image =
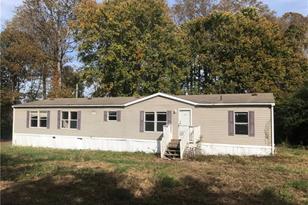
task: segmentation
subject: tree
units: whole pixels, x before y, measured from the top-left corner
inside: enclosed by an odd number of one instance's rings
[[[47,97],[47,79],[52,75],[53,82],[52,87],[52,91],[48,94],[55,97],[66,96],[73,96],[75,86],[70,83],[79,83],[79,75],[72,71],[66,72],[65,64],[69,59],[67,55],[73,47],[71,35],[72,31],[69,26],[69,21],[73,19],[73,9],[78,0],[59,0],[55,1],[47,0],[25,0],[23,5],[18,9],[16,14],[10,22],[5,27],[1,34],[0,51],[1,60],[0,64],[1,68],[1,119],[7,119],[1,121],[1,136],[7,137],[11,135],[12,115],[12,111],[11,106],[22,101],[31,101]],[[71,75],[69,80],[62,82],[64,78],[63,74]],[[83,90],[80,84],[80,90]]]
[[[190,75],[187,81],[187,85],[191,93],[232,93],[255,92],[273,92],[278,100],[301,85],[307,72],[307,65],[306,61],[298,62],[295,56],[291,54],[282,34],[279,25],[259,15],[255,8],[247,8],[236,14],[222,12],[214,13],[206,17],[199,18],[189,22],[183,27],[186,31],[186,41],[189,46],[191,63]]]
[[[1,52],[0,57],[1,55],[1,73],[3,77],[1,80],[2,89],[9,89],[8,91],[11,93],[16,93],[16,95],[10,95],[11,99],[10,101],[14,102],[16,98],[17,102],[18,100],[17,95],[19,94],[22,84],[26,82],[31,76],[38,77],[42,71],[41,66],[46,58],[45,54],[38,48],[38,43],[35,38],[34,38],[27,33],[21,30],[16,28],[14,23],[16,19],[12,19],[14,20],[6,26],[5,30],[1,32],[1,45],[0,43]]]
[[[68,54],[73,51],[75,44],[72,37],[72,31],[69,25],[70,21],[74,19],[74,13],[73,11],[79,0],[25,0],[22,6],[18,9],[16,18],[18,19],[19,27],[38,41],[40,49],[49,57],[46,66],[45,70],[52,70],[52,91],[48,94],[51,96],[58,97],[62,96],[61,91],[63,86],[62,82],[63,76],[63,69],[65,65],[69,60]],[[45,88],[44,94],[46,91],[46,86]],[[46,81],[46,75],[44,79]]]
[[[84,86],[82,78],[81,74],[80,76],[81,71],[80,70],[76,70],[72,67],[70,66],[65,66],[63,70],[63,84],[65,85],[62,89],[62,91],[65,95],[67,97],[76,97],[76,92],[78,92],[77,95],[77,97],[83,97]],[[77,90],[76,88],[77,85]]]
[[[207,16],[216,11],[232,12],[233,13],[239,12],[242,8],[252,7],[256,8],[261,15],[270,18],[274,18],[274,12],[269,9],[267,5],[258,0],[200,0],[176,0],[176,2],[171,8],[174,19],[177,24],[181,24],[198,17],[203,17]]]
[[[261,1],[257,0],[220,0],[215,9],[218,11],[232,12],[233,13],[239,12],[243,9],[251,7],[252,8],[256,9],[256,10],[261,16],[268,17],[270,18],[274,16],[274,11],[270,10],[268,6]]]
[[[201,16],[206,16],[210,14],[216,5],[216,0],[176,0],[176,2],[171,8],[174,20],[177,24],[181,24],[185,22]]]
[[[43,54],[37,49],[36,45],[36,41],[30,36],[26,33],[15,29],[13,24],[8,24],[5,29],[1,32],[0,36],[1,40],[0,45],[0,63],[1,85],[1,136],[9,137],[11,133],[12,110],[11,106],[16,103],[20,101],[23,96],[22,95],[27,93],[22,93],[21,91],[25,86],[27,81],[30,76],[35,76],[39,75],[39,66],[43,58]],[[32,85],[33,81],[28,84]]]
[[[98,96],[141,95],[145,95],[160,91],[170,93],[177,93],[181,92],[182,82],[184,71],[183,67],[185,55],[184,48],[181,41],[180,34],[168,14],[168,8],[166,4],[163,0],[130,0],[126,1],[122,0],[116,0],[98,4],[94,1],[84,1],[77,10],[77,20],[75,25],[78,31],[76,37],[79,43],[79,54],[85,65],[83,75],[85,80],[90,84],[94,84],[96,88],[94,95]]]
[[[275,139],[277,143],[286,142],[292,144],[308,145],[308,81],[306,81],[304,85],[300,88],[293,94],[279,103],[275,110],[275,131],[276,129]]]
[[[279,20],[286,42],[287,43],[289,48],[291,48],[294,53],[298,53],[300,56],[302,52],[307,58],[308,54],[308,17],[304,17],[304,16],[298,13],[290,12],[286,12]]]

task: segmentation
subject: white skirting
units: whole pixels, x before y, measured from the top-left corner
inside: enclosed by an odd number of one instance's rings
[[[230,155],[249,156],[254,155],[258,156],[262,156],[271,155],[272,147],[270,146],[263,146],[245,145],[241,145],[223,144],[203,143],[201,143],[201,153],[205,155]]]
[[[148,140],[136,139],[114,138],[90,137],[76,136],[56,135],[36,134],[14,133],[13,138],[13,145],[25,146],[40,147],[44,147],[66,149],[84,149],[97,150],[131,152],[159,153],[160,149],[159,140]]]

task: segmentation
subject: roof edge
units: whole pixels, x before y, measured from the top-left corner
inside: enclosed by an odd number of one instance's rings
[[[188,100],[183,99],[178,97],[163,93],[160,92],[153,94],[124,104],[120,105],[70,105],[32,105],[34,106],[24,104],[12,105],[12,108],[23,108],[42,107],[40,108],[49,107],[56,107],[54,108],[61,107],[127,107],[153,98],[158,96],[163,97],[180,102],[195,106],[224,106],[241,105],[245,106],[250,105],[257,105],[261,106],[264,105],[268,105],[275,106],[275,103],[269,102],[271,103],[255,103],[251,102],[247,103],[198,103]]]
[[[268,105],[275,106],[275,103],[254,103],[251,102],[247,103],[198,103],[197,106],[224,106],[239,105],[247,106],[248,105],[258,106],[258,105],[260,106],[265,105],[263,106]]]
[[[62,107],[77,107],[75,108],[80,107],[126,107],[123,105],[100,105],[102,104],[98,105],[33,105],[19,104],[17,105],[13,105],[12,108],[26,108],[39,107],[43,108],[48,107],[55,107],[53,108]]]
[[[188,100],[187,100],[180,98],[170,95],[163,93],[160,92],[153,94],[149,96],[144,97],[125,104],[123,105],[126,107],[137,103],[142,102],[147,100],[158,96],[163,97],[174,100],[188,104],[192,105],[196,105],[199,104]]]

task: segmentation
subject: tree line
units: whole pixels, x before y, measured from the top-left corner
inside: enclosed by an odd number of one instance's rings
[[[111,0],[98,3],[94,0],[25,0],[22,6],[18,8],[12,20],[6,24],[0,35],[1,63],[1,136],[9,135],[11,123],[11,104],[53,97],[82,97],[85,89],[91,88],[93,96],[141,96],[159,92],[175,94],[247,93],[260,92],[273,92],[276,98],[276,126],[278,131],[276,137],[279,142],[285,141],[295,144],[307,144],[307,133],[308,121],[307,104],[308,56],[308,17],[290,11],[279,17],[259,0],[178,0],[170,7],[165,0]],[[76,54],[81,65],[78,69],[72,64],[73,58]]]

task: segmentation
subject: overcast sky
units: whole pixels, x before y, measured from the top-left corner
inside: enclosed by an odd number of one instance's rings
[[[268,4],[269,8],[276,11],[277,15],[281,16],[282,15],[286,12],[291,11],[300,13],[304,15],[308,15],[308,0],[261,0],[265,3]],[[16,7],[21,5],[23,0],[0,0],[0,11],[1,31],[6,21],[10,20],[14,14],[16,9]],[[168,0],[169,4],[171,4],[175,2],[175,0]]]

